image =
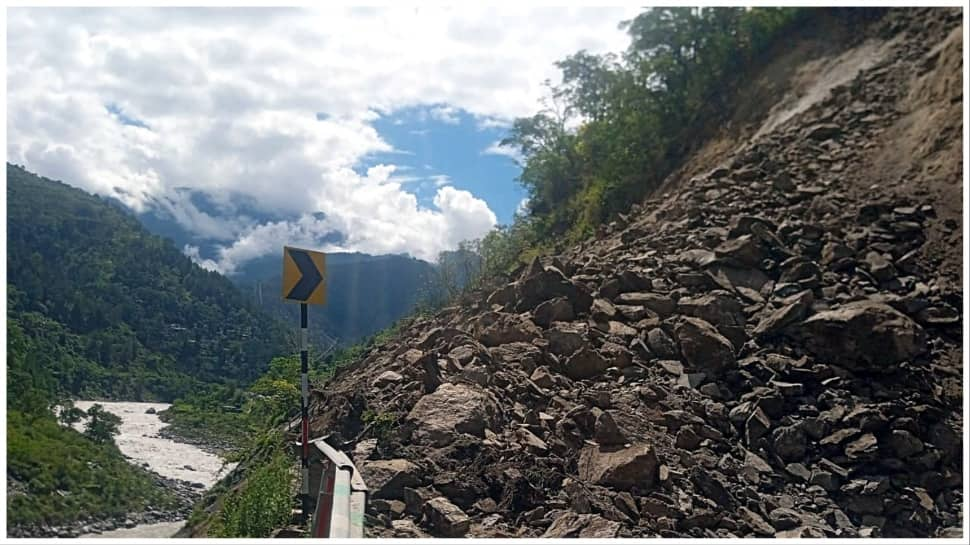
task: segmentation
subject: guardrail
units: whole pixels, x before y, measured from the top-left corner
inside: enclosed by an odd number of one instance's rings
[[[316,495],[316,504],[313,513],[309,535],[314,538],[364,538],[364,516],[368,495],[368,489],[360,473],[347,455],[327,444],[324,437],[309,441],[309,469],[308,480],[309,490]],[[302,449],[302,444],[298,442],[297,447]]]

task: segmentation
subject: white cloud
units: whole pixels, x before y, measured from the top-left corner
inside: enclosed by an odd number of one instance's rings
[[[433,200],[434,209],[419,206],[415,196],[400,190],[400,184],[392,177],[394,166],[379,165],[369,169],[363,177],[348,169],[331,173],[331,182],[317,204],[324,217],[305,215],[294,221],[271,222],[248,229],[232,244],[221,249],[217,260],[209,265],[214,269],[231,275],[245,261],[279,250],[282,243],[299,246],[321,248],[327,251],[361,251],[374,254],[395,253],[409,253],[420,259],[433,261],[441,251],[455,248],[463,240],[480,237],[496,225],[497,219],[486,203],[469,192],[449,186],[439,187]],[[324,235],[334,232],[344,233],[346,238],[339,244],[321,242]],[[198,252],[193,256],[187,247],[187,254],[198,260]]]
[[[200,256],[199,248],[196,246],[186,244],[183,249],[183,253],[190,258],[200,266],[211,271],[220,271],[220,265],[211,259],[205,259]]]
[[[460,122],[457,109],[450,106],[436,106],[430,110],[430,116],[434,119],[447,124],[456,125]]]
[[[447,175],[439,174],[441,175],[435,175],[430,177],[431,181],[434,183],[435,187],[441,187],[451,183],[451,178]]]
[[[516,216],[525,216],[528,212],[528,205],[530,201],[529,197],[524,197],[519,203],[516,208],[515,213]]]
[[[510,146],[503,146],[500,141],[494,142],[481,152],[483,155],[497,155],[509,157],[519,163],[523,163],[524,159],[519,151]]]
[[[407,252],[427,259],[494,224],[494,215],[483,200],[448,185],[438,187],[433,208],[420,207],[391,164],[361,175],[355,171],[369,155],[396,151],[374,130],[373,121],[403,108],[420,106],[438,121],[454,122],[460,109],[473,116],[479,127],[507,126],[509,119],[534,113],[544,92],[541,81],[560,77],[552,63],[583,47],[596,51],[621,50],[628,41],[616,24],[634,15],[639,8],[460,8],[217,9],[213,8],[8,8],[7,13],[7,160],[102,195],[114,195],[138,211],[160,205],[194,234],[227,242],[219,260],[205,263],[227,271],[263,252],[276,251],[282,241],[267,242],[269,234],[317,239],[335,229],[346,235],[343,245],[348,250]],[[231,202],[248,202],[267,217],[291,219],[255,224],[240,215],[219,216],[202,212],[177,187],[199,190],[231,209]],[[108,106],[149,127],[126,125]],[[326,220],[312,219],[315,212],[325,212]],[[200,259],[198,247],[185,252]]]
[[[512,126],[512,119],[501,118],[488,116],[483,116],[476,119],[476,126],[478,130],[483,130],[495,128],[507,128]]]

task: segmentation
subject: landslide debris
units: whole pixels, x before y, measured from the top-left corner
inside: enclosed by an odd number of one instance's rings
[[[865,169],[885,130],[910,114],[902,109],[915,74],[924,82],[927,72],[952,69],[955,48],[936,45],[960,26],[960,10],[891,11],[876,30],[892,39],[886,55],[812,105],[750,141],[707,174],[678,181],[607,226],[598,237],[561,254],[535,260],[505,286],[467,296],[460,305],[414,321],[393,340],[370,351],[313,395],[311,429],[351,454],[371,488],[369,535],[408,537],[959,537],[962,523],[962,283],[951,252],[940,246],[963,240],[934,193],[899,189],[925,183],[932,172],[909,169],[906,177],[871,179]],[[932,96],[946,107],[963,99],[957,87],[937,86]],[[365,410],[395,424],[379,429],[363,422]]]

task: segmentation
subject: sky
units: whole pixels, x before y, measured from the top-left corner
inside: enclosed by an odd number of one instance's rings
[[[629,41],[617,24],[638,14],[639,8],[467,7],[317,8],[7,8],[7,161],[100,195],[115,197],[138,213],[162,213],[205,244],[186,244],[183,251],[203,266],[231,275],[251,259],[278,252],[284,244],[331,251],[358,251],[371,254],[404,253],[430,261],[465,240],[481,237],[498,224],[509,224],[527,194],[515,179],[520,172],[515,151],[499,145],[514,118],[535,114],[545,93],[543,82],[560,80],[554,62],[582,49],[597,53],[623,50]]]

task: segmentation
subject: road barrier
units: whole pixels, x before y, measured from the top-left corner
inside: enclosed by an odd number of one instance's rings
[[[360,473],[347,455],[327,444],[324,438],[319,438],[309,442],[309,490],[316,491],[316,506],[313,512],[310,535],[314,538],[364,538],[364,519],[368,490]]]

